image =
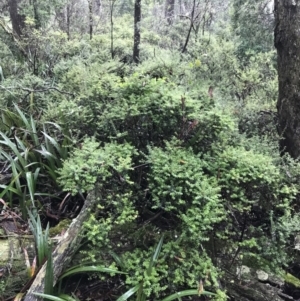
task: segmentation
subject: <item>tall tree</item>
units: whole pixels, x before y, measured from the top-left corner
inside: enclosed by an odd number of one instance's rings
[[[175,0],[166,0],[165,12],[165,16],[168,23],[170,26],[172,23],[174,18],[175,4]]]
[[[93,34],[93,9],[94,3],[93,3],[94,1],[92,0],[88,0],[89,12],[89,30],[90,40],[92,40]]]
[[[135,0],[134,15],[134,39],[133,56],[133,60],[136,64],[137,63],[140,61],[140,31],[141,13],[141,0]]]
[[[116,0],[110,0],[110,8],[109,6],[110,12],[110,32],[111,48],[110,46],[111,56],[113,60],[114,58],[114,18],[113,20],[114,12],[114,8]]]
[[[193,26],[194,26],[195,17],[196,1],[197,0],[193,0],[193,4],[191,14],[190,20],[190,24],[187,36],[186,37],[185,43],[182,49],[182,53],[184,53],[187,49],[188,43],[190,39],[191,34]]]
[[[279,133],[283,138],[281,141],[281,150],[287,151],[292,157],[297,158],[300,154],[300,67],[300,36],[299,32],[300,24],[300,0],[275,0],[275,47],[277,48],[278,68],[279,92],[277,107],[279,122],[278,127]]]
[[[34,0],[32,1],[33,9],[35,23],[35,27],[38,29],[40,28],[42,24],[41,23],[41,18],[38,7],[38,3],[37,0]]]
[[[99,15],[101,10],[101,0],[96,0],[95,3],[95,14]]]
[[[23,29],[24,29],[25,25],[24,20],[25,20],[25,16],[19,14],[18,9],[18,0],[8,0],[8,7],[11,21],[13,30],[14,33],[20,37],[21,37]]]

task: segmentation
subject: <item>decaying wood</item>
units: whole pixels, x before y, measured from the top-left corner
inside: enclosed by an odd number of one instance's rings
[[[88,196],[82,209],[79,215],[74,219],[66,232],[60,240],[52,255],[53,259],[53,270],[54,286],[57,281],[65,267],[69,264],[81,241],[82,237],[83,222],[87,220],[91,209],[94,205],[97,199],[95,191],[92,191]],[[40,270],[31,286],[26,295],[24,301],[37,301],[42,299],[34,295],[34,293],[44,293],[44,282],[46,270],[46,262]]]

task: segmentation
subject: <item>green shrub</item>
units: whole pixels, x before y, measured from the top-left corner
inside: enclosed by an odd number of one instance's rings
[[[130,183],[128,172],[132,167],[132,155],[136,153],[133,147],[128,144],[119,145],[115,143],[107,143],[102,147],[93,139],[85,139],[79,149],[75,150],[72,156],[64,162],[63,168],[59,170],[60,175],[59,180],[65,191],[69,191],[75,194],[79,192],[83,193],[92,190],[97,182],[102,183],[103,187],[110,178],[114,176],[121,182],[126,182]]]
[[[233,241],[230,247],[223,250],[227,256],[232,252],[233,258],[239,262],[239,259],[235,257],[239,254],[247,264],[268,269],[276,269],[287,263],[288,258],[283,253],[287,250],[282,248],[284,239],[289,240],[291,235],[291,228],[288,227],[286,221],[288,217],[292,220],[297,220],[297,215],[294,215],[291,209],[291,205],[296,199],[299,189],[298,184],[291,184],[288,177],[282,171],[281,163],[267,154],[258,153],[251,150],[246,150],[242,147],[234,147],[232,146],[219,153],[217,157],[210,158],[209,156],[205,156],[205,163],[210,174],[215,175],[221,188],[221,192],[227,214],[226,221],[221,228],[224,231],[217,234],[222,241],[224,239]],[[295,229],[298,229],[298,225],[295,225]]]

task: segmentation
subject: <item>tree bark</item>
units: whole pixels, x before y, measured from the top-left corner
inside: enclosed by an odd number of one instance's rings
[[[95,13],[96,15],[100,15],[101,9],[101,0],[96,0],[95,3]]]
[[[282,138],[280,145],[281,150],[289,153],[294,158],[299,157],[300,153],[300,30],[300,0],[275,0],[275,46],[277,49],[278,73],[279,89],[279,93],[277,105],[278,117],[279,118],[278,131]]]
[[[34,14],[35,26],[36,29],[38,29],[42,26],[41,21],[41,20],[38,8],[38,4],[36,0],[33,0],[32,2]]]
[[[89,12],[89,30],[90,40],[92,40],[93,36],[93,7],[94,5],[93,0],[88,0]]]
[[[135,0],[134,15],[134,38],[133,57],[133,62],[135,63],[139,63],[140,59],[140,31],[141,13],[141,0]]]
[[[73,256],[77,250],[82,238],[82,234],[83,224],[87,219],[90,213],[90,209],[92,209],[97,200],[97,196],[95,190],[89,194],[81,211],[77,218],[73,220],[70,226],[59,242],[53,254],[53,273],[54,285],[55,285],[62,272],[68,265],[72,259]],[[47,261],[40,270],[31,286],[26,295],[24,301],[37,301],[42,299],[34,295],[34,293],[44,293],[44,283]]]
[[[68,40],[70,40],[70,27],[71,11],[70,4],[67,4],[66,11],[66,18],[67,34]]]
[[[24,16],[19,14],[18,11],[18,1],[16,0],[8,0],[8,5],[10,17],[14,34],[15,34],[20,37],[21,37],[22,33],[23,28],[24,30],[25,25],[24,20],[25,20]]]
[[[111,45],[110,49],[111,53],[111,58],[114,59],[114,22],[113,17],[114,11],[114,7],[116,0],[111,0],[110,3],[110,33]]]
[[[174,17],[175,4],[175,0],[166,0],[165,15],[167,21],[170,26],[173,23]]]

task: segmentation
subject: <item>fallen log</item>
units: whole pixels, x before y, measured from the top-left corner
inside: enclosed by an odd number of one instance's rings
[[[96,202],[97,198],[95,190],[90,192],[79,215],[73,220],[68,229],[59,241],[52,255],[53,261],[53,277],[54,281],[53,285],[55,285],[62,272],[68,265],[71,261],[82,239],[82,234],[83,224],[87,219],[90,213],[90,208],[91,210]],[[45,262],[41,269],[40,269],[27,293],[24,301],[37,301],[42,299],[33,293],[44,293],[44,282],[47,262]]]

